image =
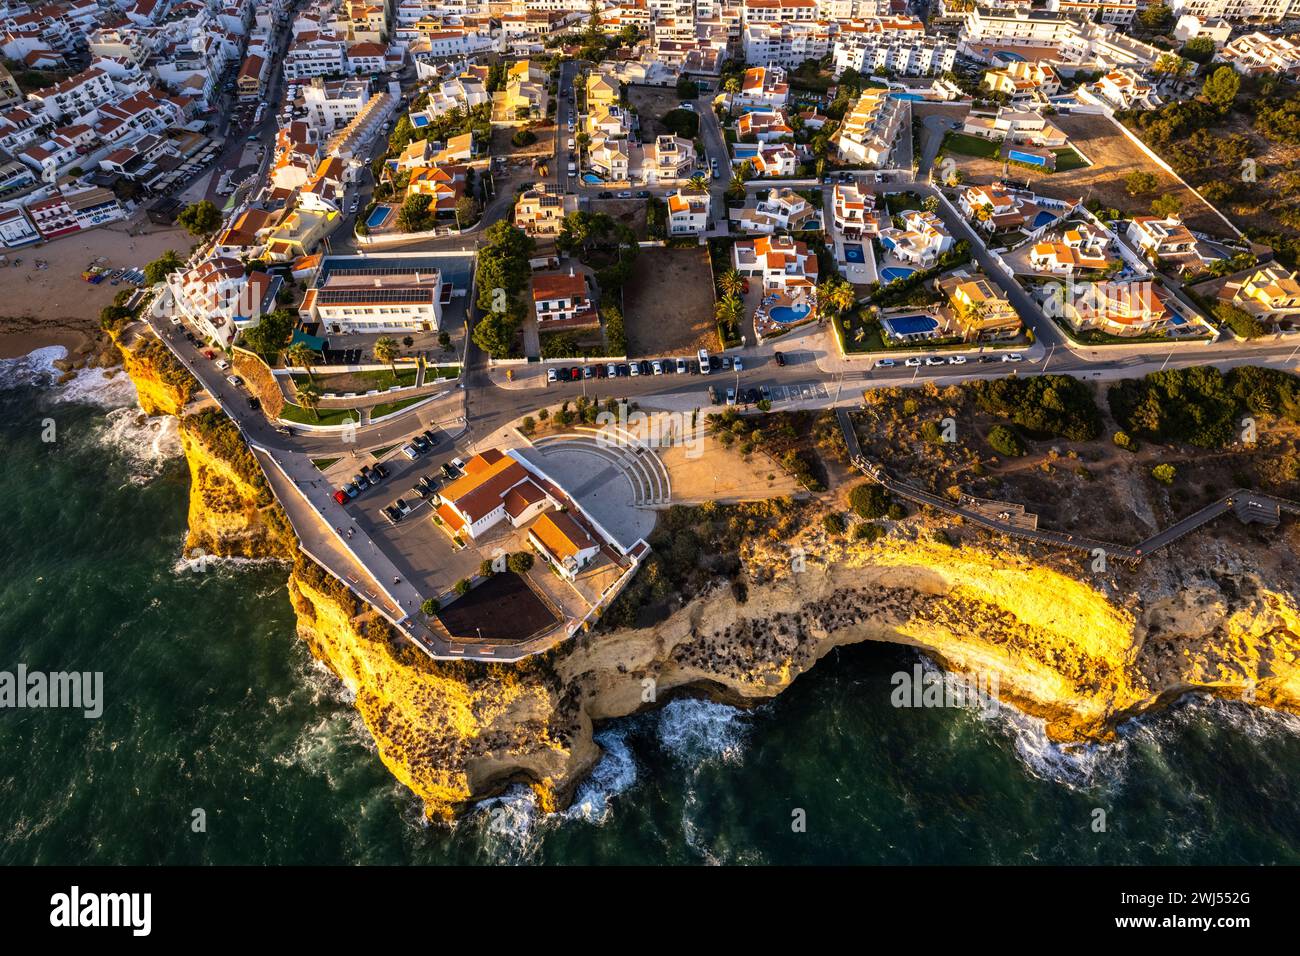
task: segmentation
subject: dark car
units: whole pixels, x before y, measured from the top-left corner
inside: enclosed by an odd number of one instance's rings
[[[252,410],[258,410],[260,407],[260,400],[255,396],[251,396],[247,398],[248,407]]]
[[[723,368],[720,358],[716,356],[710,356],[708,360],[710,369],[712,371],[717,371]]]
[[[783,367],[786,365],[786,360],[784,354],[779,351],[774,352],[774,360],[778,366]]]
[[[608,367],[605,365],[599,365],[595,367],[595,372],[597,377],[603,379],[608,378]]]
[[[642,199],[646,199],[651,198],[651,193],[646,190],[641,190],[636,193],[636,198]]]
[[[993,357],[986,355],[981,355],[976,359],[980,364],[987,363],[994,361]]]
[[[444,462],[441,468],[441,470],[446,479],[450,481],[456,479],[456,472],[449,462]]]
[[[411,443],[415,446],[416,450],[423,454],[428,452],[432,446],[428,440],[421,435],[416,435],[411,439]]]
[[[597,198],[604,199],[609,199],[614,198],[614,194],[609,191],[603,191],[598,194]]]
[[[760,395],[758,390],[754,388],[749,388],[745,393],[745,400],[747,404],[757,404],[760,400]]]
[[[359,473],[353,477],[352,483],[356,485],[359,491],[366,491],[370,486],[370,482],[363,474]]]
[[[395,524],[401,520],[402,515],[397,509],[390,505],[382,509],[382,513],[390,522]]]
[[[630,375],[630,368],[628,364],[624,363],[620,363],[617,367],[617,375],[621,377],[626,377]]]
[[[372,472],[380,479],[386,479],[389,474],[388,470],[381,463],[376,463],[372,468]]]
[[[760,392],[761,400],[767,401],[771,402],[771,393],[767,385],[760,385]]]
[[[439,440],[435,432],[431,430],[426,430],[420,434],[429,442],[430,447],[437,447]]]

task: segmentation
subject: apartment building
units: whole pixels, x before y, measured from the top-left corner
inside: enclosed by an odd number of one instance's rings
[[[1284,37],[1270,36],[1261,32],[1254,32],[1237,38],[1226,44],[1216,55],[1216,60],[1233,66],[1238,72],[1247,75],[1287,74],[1293,76],[1300,74],[1300,45]]]
[[[168,276],[166,282],[174,308],[196,326],[205,339],[227,349],[234,343],[240,331],[256,325],[263,314],[273,309],[282,280],[263,272],[248,272],[242,262],[228,257],[213,257],[186,271],[178,271]]]
[[[550,183],[540,183],[520,193],[515,206],[514,217],[515,225],[533,238],[552,239],[560,234],[565,216],[577,210],[577,196],[567,193]]]
[[[888,166],[888,158],[900,131],[910,114],[906,101],[890,98],[884,89],[868,89],[862,93],[852,109],[846,114],[832,141],[840,161],[846,163]]]
[[[910,76],[936,75],[951,70],[955,62],[957,46],[946,37],[911,34],[859,34],[842,35],[834,44],[833,59],[834,74],[838,76],[847,69],[870,75],[887,71],[893,75]]]
[[[298,313],[304,321],[320,322],[330,332],[380,332],[435,331],[440,327],[443,280],[436,261],[419,255],[390,253],[383,256],[328,256],[323,259],[312,286],[305,296]]]

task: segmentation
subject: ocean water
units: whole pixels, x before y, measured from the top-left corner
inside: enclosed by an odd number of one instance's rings
[[[103,671],[105,708],[99,720],[68,711],[0,710],[0,863],[487,863],[1300,863],[1300,809],[1289,783],[1300,769],[1300,720],[1199,699],[1131,724],[1115,745],[1068,750],[1047,745],[1037,722],[1008,711],[894,709],[889,676],[918,660],[904,649],[865,645],[836,652],[777,700],[748,713],[700,701],[681,701],[599,731],[606,755],[566,812],[545,816],[523,790],[510,791],[450,829],[423,825],[416,800],[385,771],[340,686],[297,641],[280,565],[229,562],[195,573],[181,561],[188,479],[171,421],[140,417],[128,381],[84,373],[69,387],[49,386],[51,351],[0,365],[0,487],[5,505],[0,537],[0,669]]]

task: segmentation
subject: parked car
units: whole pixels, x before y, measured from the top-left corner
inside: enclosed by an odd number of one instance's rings
[[[786,364],[786,360],[783,352],[777,351],[773,353],[776,364],[780,367],[784,367]]]
[[[617,375],[623,377],[628,377],[630,374],[630,366],[626,363],[620,363],[617,368]]]
[[[390,523],[395,524],[401,521],[403,516],[396,508],[390,505],[382,509],[382,514]]]
[[[614,198],[613,192],[609,191],[602,191],[598,193],[597,198],[602,199],[607,199]]]
[[[421,435],[416,435],[411,440],[411,444],[422,454],[427,453],[431,448],[430,442]]]
[[[450,462],[451,466],[459,473],[464,473],[465,463],[463,459],[459,457],[455,457]]]
[[[345,505],[349,499],[345,491],[340,489],[334,491],[331,496],[335,502],[341,505]]]
[[[247,403],[250,410],[258,410],[260,407],[260,400],[255,396],[249,396],[247,399]]]
[[[966,364],[967,360],[964,356],[958,355],[948,357],[948,364],[953,365],[959,365]]]
[[[401,453],[410,460],[413,461],[419,458],[421,454],[413,444],[406,444],[401,449]]]
[[[229,375],[226,379],[231,386],[238,388],[243,385],[242,379],[236,375]]]
[[[896,367],[897,363],[891,359],[882,359],[877,362],[875,366],[882,368],[891,368]]]
[[[615,363],[609,363],[607,366],[607,375],[612,378],[617,376],[619,373],[618,365]]]
[[[760,396],[761,400],[771,402],[771,392],[767,385],[760,385]]]
[[[381,480],[386,479],[389,475],[388,469],[380,463],[376,463],[371,469],[373,474],[377,476]]]
[[[421,434],[428,442],[431,448],[436,447],[439,443],[439,439],[436,433],[431,430],[424,430]]]
[[[1019,353],[1007,353],[1002,356],[1002,362],[1019,362],[1023,360],[1023,356]]]
[[[941,366],[945,364],[944,360],[934,356],[927,356],[925,359],[925,366]]]
[[[349,483],[344,486],[343,490],[349,499],[354,499],[359,495],[359,490],[353,483]]]
[[[675,368],[676,374],[686,374],[688,371],[688,366],[686,360],[683,358],[677,358],[675,361]]]
[[[660,360],[654,360],[651,364],[652,374],[657,375],[663,375],[663,366]]]
[[[640,367],[639,363],[635,362],[630,363],[630,375],[634,377],[640,375]]]
[[[729,386],[726,390],[726,406],[734,406],[736,403],[736,396],[735,389]]]
[[[651,192],[647,190],[641,190],[636,193],[636,197],[640,199],[647,199],[651,198]]]
[[[576,381],[580,380],[582,376],[581,369],[578,367],[572,367],[569,371],[569,376],[571,381]]]
[[[582,368],[582,377],[585,379],[591,379],[595,376],[594,368],[589,365],[584,365]]]
[[[720,360],[721,364],[721,369],[724,371],[729,371],[732,369],[733,361],[731,357],[727,356],[723,356]]]
[[[444,462],[441,467],[441,470],[446,479],[450,481],[455,480],[457,476],[455,469],[451,466],[450,462]]]
[[[216,361],[216,368],[219,370],[224,372],[230,368],[230,363],[223,359]],[[214,353],[209,350],[205,354],[210,359],[213,357]]]
[[[633,192],[626,190],[617,193],[617,198],[622,199],[629,199],[633,198]]]
[[[594,365],[594,371],[597,378],[603,379],[608,378],[609,373],[607,365]]]
[[[906,359],[904,364],[908,367],[918,367],[922,365],[922,359],[918,357],[913,357]]]
[[[557,370],[553,365],[547,368],[547,379],[548,383],[554,383],[558,382],[558,374]]]
[[[712,385],[707,389],[711,405],[715,405],[719,404],[719,396],[716,387]]]
[[[359,473],[353,476],[352,483],[358,488],[359,492],[364,492],[370,488],[370,483],[364,474]]]
[[[743,363],[741,357],[738,356],[733,359],[733,369],[738,372],[744,370]]]

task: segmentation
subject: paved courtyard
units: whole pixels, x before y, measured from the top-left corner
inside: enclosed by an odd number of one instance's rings
[[[547,474],[581,505],[583,509],[626,549],[652,532],[657,517],[655,510],[638,503],[643,500],[628,473],[594,447],[594,440],[590,445],[565,441],[519,450],[525,458]]]

